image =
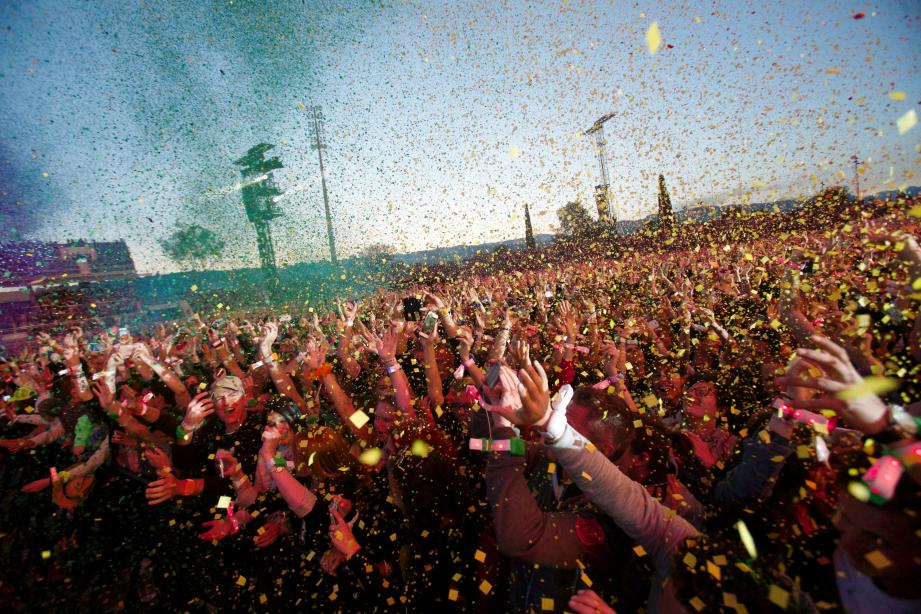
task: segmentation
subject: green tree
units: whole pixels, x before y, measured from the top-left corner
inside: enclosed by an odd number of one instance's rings
[[[584,205],[579,200],[567,202],[566,205],[557,210],[557,215],[560,222],[560,234],[568,236],[581,236],[589,233],[595,228],[595,221]]]
[[[178,226],[170,236],[159,243],[169,258],[183,269],[202,269],[208,261],[219,258],[222,254],[225,246],[225,242],[212,231],[197,225],[182,224]]]

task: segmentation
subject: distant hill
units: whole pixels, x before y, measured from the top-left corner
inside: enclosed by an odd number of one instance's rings
[[[341,261],[338,269],[325,262],[300,263],[278,269],[281,283],[291,298],[308,294],[317,295],[343,291],[357,296],[371,291],[387,282],[384,269],[365,259],[352,258]],[[267,296],[264,278],[259,268],[245,268],[228,271],[207,271],[140,276],[136,282],[136,289],[144,304],[173,303],[189,296],[190,289],[194,284],[199,297],[211,291],[224,293],[231,290]],[[405,264],[433,264],[441,262],[458,262],[485,252],[490,252],[504,246],[516,251],[525,248],[524,238],[472,245],[458,245],[389,256],[393,262]],[[801,206],[804,201],[787,199],[770,202],[716,206],[706,205],[676,211],[676,219],[682,222],[692,221],[702,222],[718,217],[731,207],[749,212],[764,211],[789,211]],[[618,223],[619,231],[627,234],[638,231],[647,223],[658,218],[653,214],[638,220],[623,220]],[[921,186],[911,186],[903,192],[893,190],[877,193],[870,197],[883,200],[896,198],[900,195],[915,196],[921,194]],[[554,234],[541,234],[534,237],[539,246],[553,243]],[[344,272],[347,279],[341,279]]]

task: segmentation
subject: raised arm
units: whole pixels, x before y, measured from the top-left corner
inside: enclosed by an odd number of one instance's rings
[[[356,412],[353,402],[340,385],[330,366],[325,360],[329,345],[322,341],[312,340],[308,344],[306,350],[304,375],[307,381],[305,383],[316,380],[320,381],[327,396],[331,401],[343,424],[360,440],[370,444],[374,441],[373,433],[367,424],[358,428],[351,418]]]
[[[445,329],[446,334],[448,338],[453,338],[457,336],[458,331],[458,327],[454,320],[451,312],[441,298],[434,294],[426,291],[424,295],[429,305],[437,310],[440,320]]]
[[[287,372],[272,356],[272,346],[278,335],[278,327],[276,322],[269,322],[262,327],[262,336],[259,346],[260,359],[269,370],[270,375],[277,391],[281,394],[287,396],[297,405],[301,412],[313,415],[317,413],[316,407],[310,412],[305,401],[295,387]]]
[[[411,390],[405,374],[395,355],[396,348],[401,333],[392,325],[379,337],[370,332],[365,334],[365,340],[370,351],[377,355],[382,366],[390,378],[394,391],[396,404],[406,418],[413,419],[415,415]]]
[[[361,371],[361,366],[352,354],[349,352],[354,334],[354,324],[358,309],[358,305],[350,300],[345,306],[340,304],[339,308],[343,330],[337,346],[337,355],[340,362],[350,379],[356,379]]]
[[[443,406],[444,402],[443,386],[436,356],[435,347],[439,340],[438,331],[437,321],[432,332],[427,337],[420,331],[420,338],[423,351],[425,373],[426,377],[428,397],[430,402],[430,406],[435,407]]]
[[[191,396],[186,388],[175,372],[170,369],[154,358],[149,348],[144,343],[138,343],[133,351],[132,356],[137,361],[148,365],[173,393],[176,403],[180,406],[187,406],[191,400]]]
[[[259,452],[260,464],[260,469],[265,479],[271,479],[277,487],[280,494],[294,514],[300,517],[306,516],[313,508],[317,500],[317,496],[297,480],[289,471],[286,464],[276,464],[275,460],[279,435],[273,426],[267,426],[263,433],[263,445]]]

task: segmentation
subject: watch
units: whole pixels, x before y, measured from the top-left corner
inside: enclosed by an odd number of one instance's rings
[[[902,405],[890,404],[886,416],[887,422],[884,429],[871,437],[882,444],[888,444],[895,443],[904,439],[916,437],[921,427],[921,419],[913,416],[906,411]]]

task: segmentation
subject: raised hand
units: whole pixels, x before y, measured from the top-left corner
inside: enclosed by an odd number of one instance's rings
[[[260,451],[260,456],[265,460],[273,459],[276,454],[281,436],[275,425],[269,425],[265,427],[261,436],[263,442]]]
[[[148,365],[153,365],[156,361],[151,351],[146,344],[138,342],[135,346],[131,354],[132,359]]]
[[[338,550],[331,548],[324,553],[320,561],[321,569],[326,573],[333,576],[336,576],[336,571],[340,565],[346,561],[346,557]]]
[[[844,349],[827,338],[820,335],[812,335],[811,339],[819,349],[797,348],[797,355],[820,367],[825,373],[825,377],[807,378],[803,379],[787,376],[777,378],[777,385],[811,388],[826,393],[822,398],[789,401],[791,406],[802,409],[831,409],[840,412],[846,422],[867,434],[877,433],[885,428],[887,421],[888,408],[877,395],[871,392],[866,392],[854,398],[839,398],[845,391],[861,386],[864,380],[854,367]]]
[[[263,325],[261,329],[262,337],[259,344],[260,357],[264,359],[272,356],[272,347],[278,335],[278,326],[276,322],[270,321]]]
[[[522,399],[519,392],[524,389],[516,377],[514,371],[504,364],[500,368],[499,380],[501,384],[491,390],[493,399],[499,393],[499,400],[493,404],[483,403],[484,408],[505,418],[514,424],[522,423],[519,414],[522,407]]]
[[[223,477],[232,477],[241,472],[241,468],[236,458],[229,451],[221,449],[215,453],[215,460],[223,469]]]
[[[206,521],[201,525],[208,528],[205,532],[198,534],[198,538],[208,541],[218,541],[234,533],[235,530],[233,522],[228,518]]]
[[[529,358],[530,347],[526,337],[518,333],[512,340],[508,348],[509,353],[519,368],[523,368],[528,365],[530,365],[530,356]]]
[[[347,560],[360,550],[360,546],[354,536],[351,528],[338,511],[334,509],[330,509],[331,520],[329,533],[334,549],[341,553]]]
[[[92,386],[93,391],[100,405],[104,409],[108,409],[112,404],[114,400],[114,397],[108,385],[101,381],[97,381]]]
[[[421,344],[426,347],[434,347],[437,343],[439,339],[439,334],[438,330],[440,322],[436,321],[431,333],[427,335],[422,332],[421,328],[418,329],[418,336]]]
[[[304,354],[306,366],[314,370],[318,368],[325,362],[329,347],[328,343],[319,341],[313,338],[308,341]]]
[[[155,469],[158,470],[166,469],[170,467],[170,460],[165,451],[158,446],[151,444],[146,444],[144,447],[144,454],[149,465]]]
[[[188,405],[183,423],[186,426],[193,428],[200,424],[206,417],[214,413],[214,405],[209,392],[205,391],[195,396]]]
[[[370,351],[377,355],[382,363],[386,364],[395,361],[395,356],[397,344],[399,340],[399,333],[394,326],[390,326],[380,337],[368,331],[364,337]]]
[[[434,294],[426,291],[423,295],[429,305],[433,306],[435,309],[440,310],[445,308],[445,303],[441,298]]]
[[[287,530],[284,523],[276,521],[268,521],[257,531],[257,535],[253,539],[254,543],[257,548],[265,548],[271,545],[282,535],[286,534]]]
[[[352,301],[348,301],[345,305],[339,303],[339,308],[340,318],[345,325],[352,325],[356,319],[359,307],[358,304]]]
[[[569,608],[576,614],[616,614],[616,612],[610,607],[592,590],[584,589],[574,594],[570,599],[568,603]]]
[[[161,479],[150,482],[147,487],[145,494],[149,505],[156,505],[162,503],[171,499],[179,494],[180,484],[178,479],[173,474],[165,474]]]
[[[473,334],[469,327],[465,326],[458,328],[457,338],[459,341],[459,352],[462,360],[466,360],[469,356],[474,343],[474,339]]]

